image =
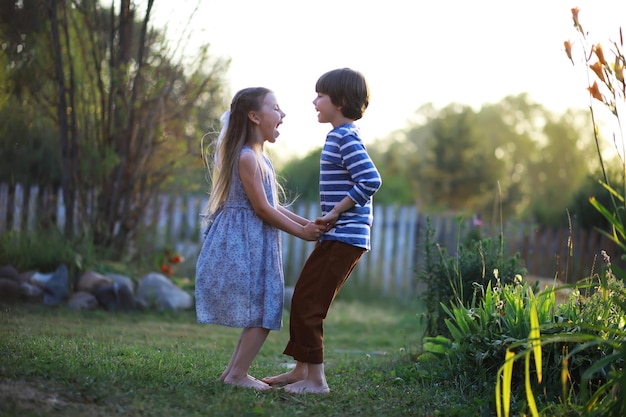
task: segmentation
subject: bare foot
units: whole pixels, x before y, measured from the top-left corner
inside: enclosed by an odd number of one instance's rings
[[[294,370],[275,376],[262,378],[261,381],[272,386],[282,386],[300,381],[306,378],[307,375],[306,368],[303,371],[296,368]]]
[[[285,392],[293,394],[329,394],[330,392],[328,385],[314,382],[306,379],[285,386],[284,389]]]
[[[248,388],[252,388],[258,391],[266,391],[272,388],[271,386],[249,375],[247,375],[242,378],[235,378],[227,376],[222,380],[226,384],[231,385]]]

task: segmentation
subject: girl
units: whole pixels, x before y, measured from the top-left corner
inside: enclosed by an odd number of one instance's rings
[[[282,325],[283,297],[283,275],[279,229],[308,241],[316,241],[324,229],[278,205],[277,186],[273,167],[263,152],[265,140],[273,144],[279,135],[278,128],[285,116],[272,91],[260,87],[241,90],[234,96],[217,146],[211,194],[204,215],[210,220],[203,245],[197,262],[196,277],[196,309],[198,322],[244,328],[230,360],[220,379],[225,383],[265,391],[271,386],[248,375],[249,367],[265,340],[270,330],[279,330]]]

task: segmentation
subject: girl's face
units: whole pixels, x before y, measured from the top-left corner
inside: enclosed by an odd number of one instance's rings
[[[342,114],[340,108],[333,104],[329,95],[322,93],[318,93],[316,98],[312,101],[318,114],[318,123],[331,123],[335,127],[340,124],[339,120],[342,119]]]
[[[267,141],[271,143],[275,142],[280,133],[277,129],[286,115],[281,109],[274,94],[270,92],[265,96],[260,110],[255,112],[251,112],[251,117],[253,122],[256,123],[260,131],[262,141]]]

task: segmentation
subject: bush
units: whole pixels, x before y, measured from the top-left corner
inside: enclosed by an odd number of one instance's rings
[[[525,276],[526,272],[524,265],[518,254],[505,260],[503,254],[503,237],[499,236],[497,241],[470,233],[459,246],[457,256],[452,256],[448,254],[446,249],[433,242],[432,237],[434,233],[429,220],[425,240],[425,264],[423,269],[418,271],[417,279],[425,284],[426,289],[421,296],[426,307],[426,334],[430,336],[443,335],[449,335],[447,327],[444,322],[446,315],[442,307],[457,303],[467,306],[471,303],[473,297],[479,297],[475,302],[479,302],[483,292],[475,292],[476,288],[494,287],[496,281],[491,271],[498,270],[500,281],[504,284],[513,283],[517,275]]]
[[[441,336],[434,338],[427,338],[426,350],[444,355],[446,359],[443,363],[458,371],[456,378],[461,379],[463,384],[471,386],[493,399],[489,394],[496,382],[496,375],[508,350],[521,351],[530,331],[530,316],[533,308],[537,308],[540,323],[553,323],[556,304],[555,292],[549,291],[536,294],[532,286],[524,282],[519,274],[514,283],[501,284],[497,269],[494,273],[494,286],[489,282],[485,288],[477,286],[471,302],[467,305],[457,302],[448,307],[442,304],[446,316],[445,323],[451,336],[451,340]],[[549,387],[558,387],[561,363],[559,348],[555,345],[553,350],[545,349],[544,363],[551,369],[547,374],[554,379]],[[517,378],[513,380],[514,392],[518,392],[523,385],[523,371],[513,372]],[[560,390],[544,390],[544,396],[554,399]],[[441,350],[441,346],[448,347]]]
[[[96,257],[92,243],[86,238],[77,238],[73,241],[66,239],[58,229],[52,228],[44,230],[39,230],[29,233],[6,232],[0,238],[0,265],[11,265],[21,272],[31,270],[45,273],[54,272],[62,263],[67,266],[71,277],[77,277],[79,273],[95,263]]]
[[[531,406],[525,391],[530,389],[533,404],[536,398],[543,415],[562,415],[562,407],[594,415],[622,416],[626,410],[620,392],[626,384],[626,378],[623,371],[626,360],[626,291],[622,281],[609,272],[604,279],[597,277],[593,280],[578,283],[567,302],[557,304],[555,292],[566,287],[548,289],[536,294],[532,287],[518,279],[514,284],[501,284],[495,272],[495,287],[477,288],[479,296],[474,297],[469,307],[458,302],[449,308],[442,306],[447,316],[445,321],[452,339],[441,336],[425,338],[424,350],[440,358],[439,366],[448,370],[439,372],[452,378],[458,386],[470,386],[478,393],[488,396],[494,385],[498,385],[503,369],[509,367],[506,389],[510,398],[511,407],[518,413],[526,413]],[[536,329],[540,343],[538,367],[523,368],[524,363],[516,360],[527,357],[537,346],[533,334],[533,314],[536,318]],[[502,365],[504,358],[514,358]],[[490,400],[491,407],[497,406]]]

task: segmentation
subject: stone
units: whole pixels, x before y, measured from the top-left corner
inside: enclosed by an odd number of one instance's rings
[[[137,292],[137,300],[143,305],[155,308],[159,310],[165,310],[170,309],[174,310],[181,309],[189,309],[194,306],[194,302],[193,298],[190,294],[179,288],[166,277],[157,273],[150,273],[142,278],[139,282]]]
[[[93,293],[95,289],[101,286],[109,285],[113,283],[111,278],[93,271],[87,271],[80,276],[76,289],[78,291],[90,292]]]
[[[116,283],[97,287],[93,293],[99,304],[109,311],[127,311],[135,308],[135,301],[134,296],[127,286],[114,282]]]
[[[5,278],[0,278],[0,302],[13,303],[18,303],[21,299],[20,285],[13,280]]]
[[[62,303],[68,295],[69,291],[69,276],[67,267],[65,265],[61,265],[44,284],[44,289],[43,304],[51,306],[56,306]]]
[[[112,274],[106,274],[106,278],[107,276],[113,283],[117,283],[126,287],[127,287],[130,292],[130,293],[134,294],[135,292],[135,286],[134,281],[130,278],[126,276],[119,274],[114,274],[110,273]]]
[[[8,266],[4,266],[0,267],[0,278],[2,278],[14,281],[17,283],[21,282],[20,281],[19,274],[16,268],[10,265],[6,265]]]
[[[79,310],[95,310],[98,306],[98,301],[94,295],[88,292],[79,291],[74,293],[73,293],[68,302],[68,307],[72,309]]]
[[[22,282],[19,284],[20,288],[20,294],[22,299],[28,302],[41,302],[43,298],[43,290],[38,286],[29,282]]]

